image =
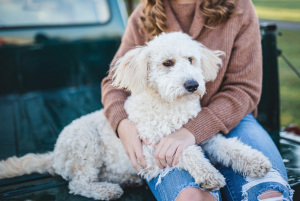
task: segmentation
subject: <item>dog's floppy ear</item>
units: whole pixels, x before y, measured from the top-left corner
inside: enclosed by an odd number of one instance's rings
[[[219,57],[226,54],[225,53],[221,51],[215,50],[216,51],[210,50],[201,44],[200,43],[200,48],[202,53],[201,56],[201,67],[203,72],[203,76],[204,76],[206,82],[215,80],[217,76],[219,68],[220,67],[222,66],[222,59]]]
[[[141,92],[146,88],[147,84],[148,59],[149,55],[147,46],[139,46],[129,51],[122,57],[117,60],[112,70],[115,71],[112,80],[113,78],[113,82],[112,84],[114,87],[126,89],[136,94]]]

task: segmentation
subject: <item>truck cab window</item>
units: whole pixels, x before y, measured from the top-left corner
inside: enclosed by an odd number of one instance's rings
[[[72,25],[89,24],[101,24],[106,22],[110,19],[110,14],[109,5],[107,0],[0,0],[0,27],[15,27],[38,26]]]

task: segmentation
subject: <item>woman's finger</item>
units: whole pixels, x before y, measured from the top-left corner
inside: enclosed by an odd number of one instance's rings
[[[137,158],[134,152],[133,151],[129,153],[129,157],[131,161],[133,168],[137,170],[139,172],[141,169],[139,166],[137,159]]]
[[[161,161],[157,158],[155,158],[155,161],[158,166],[162,169],[165,168],[160,162]]]
[[[168,149],[166,153],[166,159],[167,163],[171,168],[173,165],[173,160],[177,149],[180,144],[181,143],[176,142],[178,143],[173,143]]]
[[[140,142],[139,146],[137,146],[135,150],[133,151],[135,151],[135,155],[136,155],[138,160],[143,167],[146,168],[147,166],[147,164],[145,158],[143,154],[142,144]]]
[[[144,144],[149,145],[151,145],[150,141],[147,139],[143,139]]]
[[[173,162],[172,166],[173,165],[174,166],[178,164],[179,160],[180,157],[183,152],[183,148],[184,150],[183,146],[179,146],[176,151],[176,152]]]
[[[163,169],[164,167],[161,163],[158,156],[163,145],[163,140],[162,140],[157,144],[156,143],[155,148],[156,150],[154,154],[155,160],[158,166]]]
[[[173,143],[169,140],[165,141],[165,142],[161,148],[158,155],[158,158],[161,164],[165,167],[167,166],[166,153],[169,148],[172,144]]]

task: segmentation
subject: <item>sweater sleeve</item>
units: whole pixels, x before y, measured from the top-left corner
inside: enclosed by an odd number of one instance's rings
[[[113,74],[110,70],[108,75],[108,76],[103,79],[101,84],[102,100],[101,100],[104,107],[104,113],[110,123],[112,128],[116,132],[119,122],[128,116],[124,108],[124,103],[127,98],[130,94],[128,91],[120,89],[115,88],[111,85],[112,83],[112,78]],[[129,50],[135,46],[138,45],[135,39],[136,37],[137,31],[135,31],[137,28],[137,23],[136,21],[137,17],[135,11],[130,17],[123,36],[122,39],[121,44],[117,52],[114,57],[110,66],[110,69],[112,68],[116,60],[121,57]]]
[[[198,144],[208,139],[218,132],[226,134],[237,125],[243,117],[256,109],[260,99],[262,84],[262,55],[260,33],[258,20],[252,3],[251,2],[246,10],[245,8],[242,18],[242,25],[236,37],[225,74],[220,89],[210,100],[207,106],[202,108],[201,112],[193,119],[183,126],[195,135],[197,145]]]

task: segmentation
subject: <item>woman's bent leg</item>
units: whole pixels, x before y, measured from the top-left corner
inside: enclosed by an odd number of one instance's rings
[[[200,197],[208,201],[210,200],[221,201],[220,191],[204,192],[204,190],[196,184],[194,179],[187,171],[183,170],[179,170],[176,168],[168,168],[157,177],[147,182],[152,192],[158,201],[173,201],[178,200],[176,201],[185,200],[197,200],[201,201]],[[199,189],[198,193],[196,189]]]
[[[278,201],[285,200],[292,201],[292,196],[293,192],[288,184],[286,170],[279,152],[268,134],[259,124],[255,119],[252,114],[249,114],[241,120],[241,122],[228,134],[224,136],[228,138],[236,137],[245,144],[250,146],[254,149],[261,151],[269,159],[272,164],[272,167],[270,171],[266,176],[257,179],[249,177],[245,177],[229,168],[227,168],[221,165],[216,165],[217,169],[223,174],[226,179],[226,186],[221,190],[227,201],[248,201],[267,200]]]

